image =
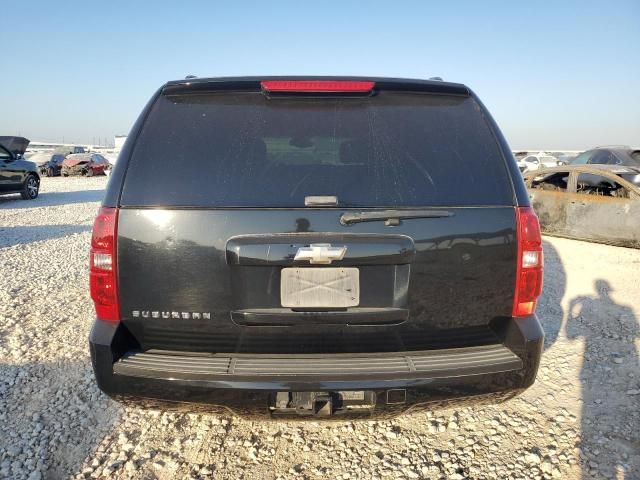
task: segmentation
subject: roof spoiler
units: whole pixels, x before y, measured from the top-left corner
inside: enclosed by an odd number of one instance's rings
[[[209,78],[194,78],[168,82],[162,89],[162,95],[179,95],[212,91],[261,91],[263,82],[302,81],[317,81],[326,82],[330,81],[363,82],[375,82],[374,91],[381,90],[387,90],[409,92],[421,92],[448,95],[470,96],[470,90],[465,85],[434,80],[405,79],[391,78],[363,77],[306,77],[294,76],[288,77],[279,76],[275,77],[231,77]]]

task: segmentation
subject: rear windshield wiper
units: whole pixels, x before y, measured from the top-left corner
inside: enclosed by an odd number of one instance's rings
[[[363,222],[385,220],[387,225],[399,225],[401,219],[422,218],[435,218],[450,217],[454,215],[452,211],[434,209],[432,210],[395,210],[375,211],[353,212],[344,212],[340,218],[341,224],[348,225]]]

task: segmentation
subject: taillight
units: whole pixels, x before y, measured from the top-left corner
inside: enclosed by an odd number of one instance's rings
[[[325,80],[266,80],[261,82],[262,89],[267,92],[306,92],[331,93],[335,92],[356,93],[362,93],[371,92],[375,86],[375,82],[369,81],[347,81]]]
[[[118,291],[116,277],[116,245],[118,210],[115,208],[101,207],[94,222],[91,244],[90,259],[90,288],[91,296],[94,302],[97,317],[102,320],[113,321],[119,321],[120,317]]]
[[[543,256],[541,234],[538,219],[531,207],[517,207],[516,212],[518,255],[513,312],[513,317],[521,317],[533,314],[535,310],[537,299],[542,291],[543,277]]]

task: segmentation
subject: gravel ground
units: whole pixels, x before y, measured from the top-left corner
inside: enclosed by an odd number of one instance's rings
[[[502,405],[452,409],[404,416],[388,422],[286,423],[246,421],[232,416],[174,414],[125,408],[106,398],[94,385],[86,342],[93,315],[87,287],[87,250],[92,222],[106,183],[106,178],[44,178],[40,198],[31,202],[0,196],[0,478],[104,478],[172,479],[177,478],[341,478],[345,479],[384,478],[502,479],[507,478],[640,478],[640,370],[638,366],[640,295],[640,251],[553,238],[545,238],[546,269],[544,294],[538,310],[547,333],[546,348],[536,385],[519,397]]]

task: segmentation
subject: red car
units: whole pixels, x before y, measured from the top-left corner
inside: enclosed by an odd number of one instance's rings
[[[100,154],[92,153],[81,153],[67,156],[62,163],[62,168],[61,172],[64,177],[71,175],[75,175],[92,176],[98,174],[105,175],[105,170],[109,164],[108,160]]]

